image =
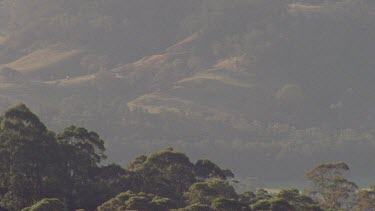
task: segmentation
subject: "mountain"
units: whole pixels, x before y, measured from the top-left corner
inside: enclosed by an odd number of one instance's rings
[[[55,130],[62,130],[65,125],[72,122],[99,132],[108,141],[111,159],[125,164],[135,155],[170,146],[187,151],[195,157],[208,157],[223,165],[239,170],[235,175],[250,175],[276,182],[302,179],[302,173],[315,163],[341,160],[347,162],[365,185],[374,173],[371,157],[375,149],[375,127],[374,66],[375,45],[372,40],[375,34],[375,4],[369,0],[304,1],[254,0],[201,0],[197,1],[147,0],[37,0],[26,2],[3,0],[2,9],[7,11],[5,29],[0,36],[0,111],[20,101],[24,102]]]

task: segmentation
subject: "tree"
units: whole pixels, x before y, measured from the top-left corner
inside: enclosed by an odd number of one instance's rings
[[[104,159],[106,159],[104,152],[105,151],[104,142],[99,136],[96,132],[90,132],[86,129],[81,127],[70,126],[57,136],[58,140],[60,144],[70,148],[70,149],[74,148],[75,149],[70,151],[73,153],[74,152],[76,157],[81,159],[80,163],[81,162],[91,166],[96,166]]]
[[[28,207],[21,210],[23,211],[68,211],[68,210],[65,204],[58,199],[52,198],[54,199],[43,199],[30,207]]]
[[[247,206],[234,199],[230,199],[222,197],[215,199],[212,203],[211,207],[216,211],[240,211],[244,210]]]
[[[193,170],[194,166],[186,155],[171,148],[169,148],[164,150],[156,152],[148,156],[146,160],[142,157],[143,162],[139,162],[139,164],[135,165],[133,171],[141,175],[145,182],[144,186],[142,187],[142,191],[155,194],[178,201],[181,200],[183,193],[187,191],[190,186],[196,181]],[[136,160],[134,163],[139,161]]]
[[[260,200],[258,201],[252,205],[251,206],[252,210],[270,210],[271,206],[271,204],[269,200]]]
[[[226,181],[219,179],[213,179],[202,182],[198,182],[192,185],[189,189],[184,195],[187,201],[187,204],[190,205],[198,203],[201,204],[211,205],[214,200],[218,198],[223,197],[231,199],[237,199],[238,197],[233,187]]]
[[[102,160],[106,158],[104,151],[105,151],[104,142],[97,133],[88,131],[87,129],[80,127],[70,126],[61,133],[57,135],[59,145],[64,158],[64,168],[67,174],[66,177],[67,179],[66,184],[68,204],[70,209],[85,208],[91,210],[96,208],[96,207],[107,199],[109,191],[107,181],[117,179],[113,176],[121,177],[126,172],[122,168],[115,165],[106,166],[104,167],[100,166]],[[111,172],[110,176],[105,171]]]
[[[357,193],[356,198],[354,204],[354,211],[368,211],[375,210],[375,188],[374,186],[367,190],[362,190]]]
[[[354,195],[358,187],[355,183],[348,180],[343,176],[345,172],[349,171],[349,166],[346,164],[341,162],[339,163],[328,163],[320,164],[316,166],[312,169],[306,173],[306,177],[309,179],[313,186],[313,190],[312,192],[317,198],[322,200],[322,204],[327,208],[339,210],[342,209],[346,210],[351,208]]]
[[[102,166],[101,161],[106,158],[105,153],[104,142],[98,134],[81,127],[71,126],[58,135],[48,130],[46,126],[23,103],[6,111],[0,118],[0,206],[10,210],[20,210],[35,203],[44,198],[58,198],[66,202],[69,210],[74,210],[78,208],[84,208],[88,210],[93,210],[100,204],[121,192],[140,188],[145,183],[139,173],[128,171],[117,165],[113,164]],[[155,206],[166,206],[167,200],[162,199],[154,201]]]
[[[171,208],[175,208],[176,206],[172,200],[167,198],[163,198],[158,196],[156,196],[152,199],[151,204],[151,206],[153,210],[161,210],[159,211],[166,210],[170,210]]]
[[[261,200],[252,205],[251,208],[254,210],[262,210],[279,211],[295,211],[295,209],[289,202],[284,199],[277,198],[273,198],[271,199]]]
[[[268,199],[271,199],[272,197],[268,192],[267,190],[263,189],[258,189],[256,192],[255,202],[256,201]]]
[[[102,211],[125,210],[154,210],[156,211],[169,210],[176,207],[174,203],[170,199],[161,197],[153,194],[147,194],[142,192],[137,194],[130,191],[120,194],[116,197],[106,202],[102,205],[97,208],[98,211]]]
[[[121,193],[114,198],[111,199],[106,202],[97,208],[98,211],[109,211],[116,210],[122,206],[124,206],[126,201],[130,199],[129,198],[135,195],[133,192],[129,191]]]
[[[273,211],[295,211],[295,209],[289,202],[284,199],[274,198],[276,199],[272,199],[271,202],[270,210]]]
[[[132,160],[129,164],[127,169],[132,170],[130,171],[134,171],[138,168],[147,160],[147,156],[145,155],[141,155],[137,157]]]
[[[198,204],[194,204],[186,207],[184,208],[171,210],[174,211],[213,211],[213,210],[210,206],[201,204],[196,203]]]
[[[130,198],[125,202],[125,206],[126,210],[133,210],[146,211],[150,209],[149,199],[145,196],[140,195],[136,196],[138,195],[134,196],[133,196]]]
[[[57,142],[53,133],[47,130],[46,126],[40,121],[38,117],[34,114],[23,104],[20,104],[6,111],[0,119],[0,190],[0,204],[6,208],[12,210],[19,210],[44,198],[49,197],[60,197],[63,193],[56,187],[61,187],[60,178],[60,174],[62,170],[58,164],[60,161]]]
[[[103,199],[107,199],[119,194],[125,191],[131,191],[138,192],[142,189],[140,187],[144,185],[144,182],[142,178],[139,174],[126,170],[120,166],[115,164],[108,165],[99,167],[101,168],[96,168],[96,171],[94,173],[95,177],[94,178],[96,184],[95,185],[98,193],[96,199],[99,195]]]
[[[194,168],[195,175],[199,178],[207,179],[214,178],[219,178],[225,180],[228,178],[232,178],[235,176],[234,175],[230,170],[226,169],[222,169],[217,165],[211,161],[207,159],[200,159],[202,160],[198,160],[195,165]]]
[[[292,189],[288,190],[282,190],[277,194],[277,198],[283,199],[287,201],[298,211],[323,211],[313,199],[305,195],[301,194],[300,195],[300,191],[296,189]]]
[[[246,192],[239,194],[239,200],[240,202],[248,205],[252,204],[256,197],[256,196],[253,192],[249,191],[246,191]]]

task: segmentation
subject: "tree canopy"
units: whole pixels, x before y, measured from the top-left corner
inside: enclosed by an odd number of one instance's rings
[[[298,189],[282,190],[276,194],[272,194],[263,189],[258,189],[255,193],[249,190],[239,194],[232,184],[234,175],[230,170],[221,168],[211,160],[205,159],[199,159],[194,165],[187,155],[170,147],[152,153],[148,155],[140,155],[130,162],[127,168],[114,164],[102,164],[106,158],[105,151],[105,143],[96,132],[90,131],[82,127],[70,126],[58,134],[51,131],[24,104],[20,104],[11,108],[0,117],[0,210],[15,211],[39,211],[94,210],[103,211],[126,210],[152,210],[159,211],[170,210],[207,211],[211,210],[222,211],[237,211],[256,210],[279,211],[321,211],[328,209],[337,211],[346,210],[370,210],[375,208],[374,188],[359,191],[356,184],[346,179],[344,173],[350,169],[346,163],[324,163],[318,165],[306,173],[306,177],[311,181],[312,191],[308,193],[301,193]]]

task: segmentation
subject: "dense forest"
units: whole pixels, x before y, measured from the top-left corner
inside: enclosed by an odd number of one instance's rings
[[[5,111],[0,118],[0,211],[66,211],[77,210],[118,211],[132,210],[147,211],[165,211],[169,210],[182,211],[249,211],[253,210],[274,211],[354,211],[375,210],[375,186],[365,190],[360,190],[356,184],[346,178],[346,174],[349,170],[349,166],[344,163],[326,163],[317,165],[305,174],[311,185],[303,191],[295,189],[280,190],[276,193],[270,193],[265,189],[248,190],[238,193],[236,186],[241,185],[231,170],[221,168],[210,159],[200,159],[193,163],[187,155],[170,147],[145,155],[137,156],[125,167],[115,164],[107,164],[104,142],[98,134],[81,127],[73,126],[68,127],[58,134],[48,129],[39,118],[23,104],[19,104]]]
[[[250,180],[258,187],[271,188],[302,187],[305,181],[303,173],[319,163],[342,161],[350,166],[352,171],[350,178],[363,188],[374,184],[375,166],[373,159],[375,148],[375,61],[373,57],[375,53],[375,1],[370,0],[79,0],[0,0],[0,112],[5,112],[10,106],[23,102],[54,131],[63,131],[66,126],[71,124],[83,126],[100,134],[107,141],[99,146],[107,149],[107,163],[115,162],[124,167],[140,154],[149,154],[169,146],[187,153],[193,161],[205,157],[216,161],[217,165],[232,169],[240,184]],[[52,143],[70,142],[51,134]],[[79,197],[69,196],[74,199],[89,196],[96,191],[89,191]],[[153,190],[152,194],[168,197]],[[69,198],[66,202],[69,207],[73,204]],[[81,130],[72,128],[70,134]],[[71,191],[77,195],[80,191]]]

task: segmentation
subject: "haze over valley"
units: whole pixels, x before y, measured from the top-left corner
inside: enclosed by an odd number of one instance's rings
[[[83,126],[99,133],[107,145],[109,160],[125,166],[133,157],[171,146],[187,153],[193,160],[206,157],[233,171],[240,178],[257,178],[261,184],[271,184],[276,187],[302,184],[305,172],[317,163],[343,161],[351,166],[351,175],[362,187],[374,183],[375,168],[373,160],[375,149],[375,41],[375,2],[371,0],[134,0],[34,0],[22,1],[0,0],[0,111],[3,112],[22,101],[54,131],[61,131],[69,124]]]

